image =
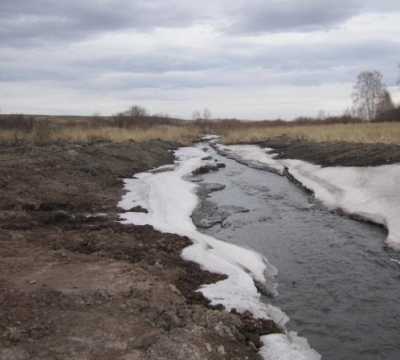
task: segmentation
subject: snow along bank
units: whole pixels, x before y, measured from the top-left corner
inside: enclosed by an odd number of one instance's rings
[[[160,172],[156,171],[138,174],[132,179],[125,180],[125,188],[127,192],[121,201],[119,206],[127,211],[121,218],[124,223],[132,223],[138,225],[150,224],[159,231],[167,232],[189,237],[193,241],[193,245],[185,248],[182,254],[184,259],[196,262],[205,269],[212,272],[227,275],[227,279],[216,283],[202,286],[199,291],[215,305],[222,304],[228,311],[234,308],[240,312],[250,311],[255,317],[271,319],[283,328],[289,319],[280,309],[262,302],[260,294],[255,285],[255,281],[265,284],[270,287],[270,291],[274,292],[274,278],[277,272],[275,268],[263,257],[258,253],[216,239],[210,236],[200,233],[192,222],[191,215],[197,205],[198,199],[195,193],[196,184],[185,179],[192,171],[207,163],[202,159],[208,155],[198,147],[179,148],[175,153],[177,159],[174,170]],[[284,360],[289,358],[284,354],[292,354],[291,359],[302,359],[317,360],[321,358],[314,350],[310,349],[306,341],[297,337],[295,333],[276,336],[268,335],[261,338],[268,348],[264,347],[261,352],[265,359],[274,360]],[[135,213],[128,210],[136,206],[140,206],[148,210],[148,213]]]
[[[251,166],[251,161],[271,163],[277,169],[285,169],[306,188],[312,191],[317,199],[331,209],[339,209],[352,216],[384,225],[388,230],[387,245],[400,251],[400,164],[388,165],[373,167],[323,167],[299,160],[282,160],[274,159],[274,155],[270,153],[270,149],[263,149],[256,145],[246,145],[244,151],[242,146],[226,146],[218,145],[218,150],[227,151]]]
[[[269,153],[274,150],[270,148],[261,148],[257,146],[253,145],[236,145],[226,146],[216,143],[214,146],[218,152],[222,154],[227,157],[250,166],[257,169],[267,170],[276,173],[280,175],[284,175],[284,167],[279,160],[274,159],[274,155]]]

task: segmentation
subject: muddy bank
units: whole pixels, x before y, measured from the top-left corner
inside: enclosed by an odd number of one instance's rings
[[[400,145],[388,144],[363,144],[334,142],[330,143],[318,143],[296,140],[291,139],[287,137],[280,137],[256,144],[265,147],[271,147],[278,154],[277,158],[288,159],[298,159],[306,161],[326,167],[329,166],[373,166],[386,165],[400,162]]]
[[[208,307],[206,299],[194,291],[202,284],[218,281],[221,277],[199,269],[197,265],[182,261],[180,251],[191,243],[189,239],[170,234],[162,234],[147,226],[128,226],[117,223],[118,213],[116,206],[122,194],[122,179],[141,171],[172,162],[175,144],[158,141],[144,143],[114,144],[101,142],[87,145],[59,144],[40,147],[24,145],[12,146],[1,146],[0,153],[0,326],[0,359],[184,359],[258,359],[259,335],[277,331],[271,321],[256,321],[251,316],[226,312]]]

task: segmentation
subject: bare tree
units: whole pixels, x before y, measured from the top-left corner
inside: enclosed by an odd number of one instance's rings
[[[200,111],[197,110],[193,112],[192,117],[193,120],[200,120],[201,118],[201,116]]]
[[[203,119],[206,120],[210,120],[212,117],[211,111],[207,108],[206,107],[203,111]]]
[[[143,117],[147,115],[147,110],[143,107],[137,105],[133,105],[126,111],[125,115],[128,116],[136,118],[141,117]]]
[[[399,73],[399,77],[397,81],[397,85],[399,85],[400,87],[400,75]],[[400,74],[400,62],[398,65],[399,72]]]
[[[359,74],[356,82],[354,86],[353,97],[353,103],[355,111],[358,116],[368,121],[372,120],[376,117],[378,110],[378,106],[384,94],[385,86],[383,82],[383,78],[382,74],[378,71],[364,71]]]
[[[319,120],[324,120],[328,117],[327,113],[323,110],[319,110],[317,114],[317,117],[315,117]]]
[[[343,112],[343,117],[347,117],[349,118],[353,117],[353,113],[352,108],[346,108]]]

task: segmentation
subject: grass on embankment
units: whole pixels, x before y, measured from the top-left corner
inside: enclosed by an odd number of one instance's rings
[[[0,130],[0,143],[15,143],[28,141],[38,145],[41,145],[57,141],[61,141],[83,143],[88,143],[96,141],[109,141],[119,143],[131,141],[138,142],[143,142],[156,139],[175,142],[184,145],[190,144],[199,139],[201,132],[199,128],[192,126],[184,126],[162,125],[143,128],[139,127],[135,128],[126,128],[108,127],[88,128],[74,127],[68,128],[54,129],[45,125],[39,125],[29,132],[24,132],[13,130]]]
[[[392,122],[388,123],[366,123],[344,124],[303,125],[274,126],[258,125],[253,124],[247,127],[241,126],[242,127],[219,128],[218,133],[222,135],[226,144],[251,143],[269,140],[275,138],[282,136],[286,136],[292,139],[313,142],[336,142],[359,143],[371,144],[375,143],[392,144],[400,144],[400,123]]]

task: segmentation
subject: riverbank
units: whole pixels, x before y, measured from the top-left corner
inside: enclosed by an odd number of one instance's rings
[[[173,162],[175,143],[159,141],[117,144],[102,141],[83,144],[61,143],[36,146],[29,144],[1,145],[0,160],[2,171],[0,175],[0,357],[10,359],[67,359],[84,357],[88,359],[241,359],[259,359],[260,336],[278,331],[271,320],[256,320],[249,314],[239,315],[234,310],[230,313],[209,306],[208,301],[196,290],[202,285],[216,282],[223,277],[201,270],[197,264],[181,260],[181,251],[192,243],[188,238],[158,232],[149,226],[122,225],[116,221],[120,214],[117,204],[123,194],[123,179],[132,177],[136,173]]]
[[[373,143],[330,142],[316,142],[292,139],[286,136],[282,136],[265,141],[252,143],[264,147],[268,147],[273,149],[277,159],[296,159],[310,162],[324,167],[331,166],[372,166],[387,165],[396,163],[400,163],[400,145],[395,144]]]
[[[214,125],[214,130],[211,129],[208,131],[217,133],[223,137],[226,144],[246,144],[273,140],[282,138],[286,138],[301,142],[311,142],[324,144],[329,143],[372,144],[400,144],[400,122],[381,122],[377,123],[371,122],[327,123],[323,121],[316,121],[312,123],[298,123],[294,122],[280,123],[263,122],[259,123],[255,122],[234,122],[230,124],[218,124]]]

